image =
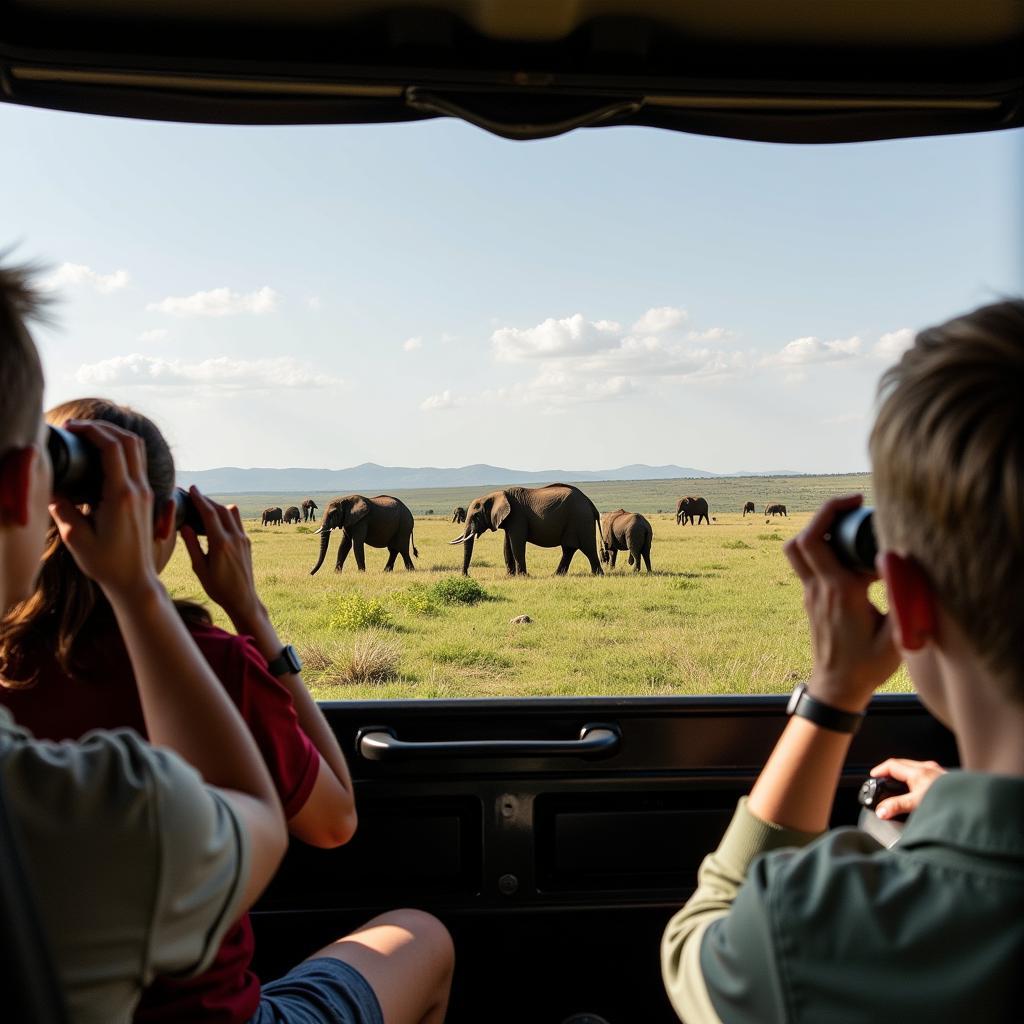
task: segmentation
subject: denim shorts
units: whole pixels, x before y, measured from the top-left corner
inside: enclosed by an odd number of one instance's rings
[[[280,978],[262,985],[260,1006],[248,1024],[384,1024],[383,1016],[376,994],[363,976],[347,963],[328,956],[302,962]]]

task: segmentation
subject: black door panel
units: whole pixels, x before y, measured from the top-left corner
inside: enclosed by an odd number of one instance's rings
[[[449,1021],[455,1024],[537,1021],[558,1024],[573,1013],[596,1012],[612,1024],[675,1021],[661,988],[657,949],[666,920],[691,892],[700,860],[717,843],[739,797],[748,791],[784,724],[784,697],[337,703],[322,705],[349,758],[358,793],[360,827],[351,844],[326,852],[295,844],[255,915],[260,973],[267,978],[378,912],[400,906],[417,906],[441,916],[456,938],[458,968]],[[877,697],[850,754],[834,810],[834,824],[851,823],[857,818],[856,789],[871,766],[891,754],[957,763],[952,737],[910,696]],[[620,734],[615,750],[591,756],[496,753],[494,757],[433,752],[422,759],[405,750],[400,758],[368,759],[358,751],[358,737],[369,727],[386,727],[404,742],[447,743],[488,740],[569,742],[594,723],[607,725]]]

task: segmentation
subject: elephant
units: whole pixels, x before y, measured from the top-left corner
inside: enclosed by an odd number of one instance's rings
[[[302,513],[304,522],[312,521],[316,521],[316,512],[319,506],[310,498],[306,498],[301,504]]]
[[[267,507],[262,514],[262,525],[275,524],[281,524],[283,516],[281,507]]]
[[[465,507],[458,506],[453,511],[451,522],[455,523],[465,523],[467,514]]]
[[[687,496],[682,498],[677,502],[676,515],[677,524],[695,523],[699,525],[702,518],[710,526],[708,503],[705,498],[697,496]]]
[[[464,544],[463,574],[468,576],[475,538],[487,532],[501,529],[505,531],[504,554],[506,569],[510,575],[526,575],[526,544],[531,543],[541,547],[562,547],[562,556],[555,575],[565,575],[576,551],[581,550],[589,561],[593,575],[603,575],[598,553],[599,512],[589,497],[572,485],[554,483],[538,488],[512,487],[475,498],[468,508],[465,533],[449,543]]]
[[[753,501],[747,501],[744,506],[743,510],[743,514],[744,518],[748,512],[752,514],[756,514],[755,505]]]
[[[397,557],[401,555],[406,570],[411,571],[415,569],[409,554],[410,546],[414,557],[420,557],[414,543],[414,516],[403,502],[391,496],[381,495],[370,498],[355,494],[334,498],[326,507],[318,533],[321,537],[319,559],[309,574],[314,575],[320,568],[326,556],[331,530],[338,528],[342,530],[335,571],[341,572],[349,551],[353,549],[358,571],[365,571],[364,545],[388,549],[390,555],[383,571],[392,572]]]
[[[284,511],[283,520],[284,524],[297,523],[300,521],[300,512],[298,506],[290,506]]]
[[[788,517],[786,506],[784,504],[775,503],[765,506],[765,516],[772,516],[781,515],[785,517]]]
[[[650,552],[653,535],[653,530],[648,520],[641,514],[628,512],[621,508],[601,515],[601,561],[615,568],[617,551],[629,551],[629,563],[637,574],[641,571],[641,557],[649,574],[651,571]]]

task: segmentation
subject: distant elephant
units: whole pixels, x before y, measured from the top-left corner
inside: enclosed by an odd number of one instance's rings
[[[300,509],[296,506],[290,506],[284,511],[283,520],[284,524],[297,523],[300,521]]]
[[[676,510],[676,524],[695,523],[699,525],[702,518],[710,526],[708,503],[704,497],[687,496],[678,500]]]
[[[772,516],[781,515],[785,517],[788,517],[786,506],[784,504],[775,503],[765,506],[765,516]]]
[[[755,505],[753,501],[749,501],[745,503],[743,510],[743,517],[748,513],[756,514]]]
[[[319,506],[310,498],[306,498],[301,504],[303,518],[303,522],[316,521],[316,512]]]
[[[365,571],[364,545],[388,549],[390,555],[383,571],[391,572],[397,558],[401,554],[406,570],[415,570],[409,552],[418,558],[419,554],[414,543],[414,518],[407,506],[397,498],[385,495],[368,498],[361,495],[353,494],[333,499],[326,508],[319,531],[321,538],[318,561],[311,571],[311,575],[317,572],[325,559],[331,530],[338,528],[342,530],[335,571],[341,572],[349,551],[353,549],[358,571]]]
[[[453,510],[452,519],[452,523],[464,523],[466,520],[467,513],[465,508],[458,506]]]
[[[650,553],[653,531],[649,522],[643,515],[620,509],[601,515],[601,560],[615,568],[617,551],[629,551],[629,564],[634,567],[634,572],[640,572],[642,557],[649,574],[651,570]]]
[[[474,499],[466,513],[467,527],[463,535],[450,544],[464,544],[463,574],[468,575],[475,538],[488,531],[505,530],[504,555],[508,574],[526,574],[526,544],[530,543],[547,548],[561,546],[562,556],[555,575],[565,574],[576,551],[580,549],[589,561],[593,575],[603,575],[598,553],[599,512],[589,497],[573,485],[552,484],[536,488],[512,487]]]
[[[281,524],[283,516],[281,507],[268,507],[263,511],[262,518],[262,525],[275,524]]]

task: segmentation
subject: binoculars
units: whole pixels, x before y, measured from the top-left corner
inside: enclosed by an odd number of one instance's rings
[[[873,525],[873,508],[863,506],[841,513],[835,519],[826,538],[831,548],[842,565],[851,570],[874,574],[875,570],[875,561],[878,551],[877,541]]]
[[[48,429],[47,446],[53,469],[53,493],[75,504],[95,504],[101,499],[103,477],[100,456],[98,450],[80,437],[66,430],[50,425]],[[186,525],[192,528],[197,535],[205,535],[205,529],[201,518],[188,492],[177,486],[172,495],[176,508],[176,530]]]

